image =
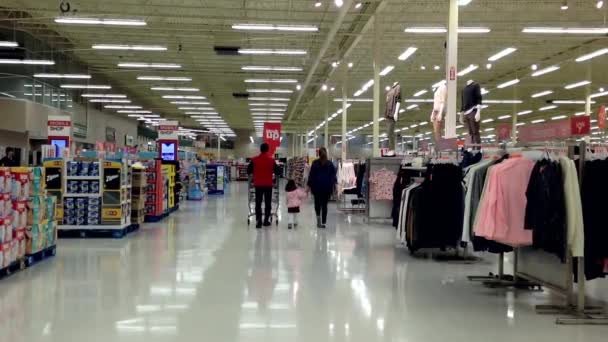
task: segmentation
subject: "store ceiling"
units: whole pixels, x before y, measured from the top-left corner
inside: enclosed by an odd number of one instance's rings
[[[375,13],[379,19],[378,39],[381,68],[394,64],[395,69],[381,79],[382,98],[385,86],[400,81],[404,100],[414,98],[413,94],[425,88],[428,92],[416,98],[432,99],[430,86],[443,78],[445,73],[445,34],[420,34],[403,32],[408,27],[439,27],[447,25],[448,9],[446,0],[382,0],[364,1],[360,7],[354,0],[332,40],[327,41],[332,29],[341,18],[333,1],[323,0],[318,8],[315,0],[145,0],[81,0],[71,2],[79,17],[134,19],[146,20],[147,26],[125,27],[57,24],[53,20],[60,15],[58,1],[4,0],[3,7],[29,13],[31,18],[19,20],[16,26],[40,36],[38,29],[42,25],[59,34],[61,40],[50,34],[46,37],[56,50],[72,53],[89,66],[94,76],[90,82],[95,84],[95,75],[108,77],[116,90],[124,90],[136,104],[169,118],[178,118],[182,125],[193,127],[197,124],[173,103],[161,97],[174,92],[151,90],[151,87],[199,87],[200,92],[178,94],[205,96],[233,130],[253,129],[248,100],[233,97],[233,93],[246,93],[248,89],[279,89],[294,90],[292,94],[249,94],[262,97],[290,97],[289,106],[284,119],[284,130],[291,132],[307,132],[323,120],[327,108],[331,114],[341,106],[332,99],[340,97],[344,73],[332,67],[332,61],[341,61],[341,67],[353,63],[346,73],[346,88],[350,97],[373,77],[372,65],[374,30],[369,21]],[[552,110],[538,111],[549,100],[584,100],[586,92],[595,93],[602,87],[608,88],[608,54],[580,63],[573,61],[578,57],[605,47],[606,34],[522,34],[523,27],[604,28],[608,4],[598,10],[595,0],[569,0],[569,10],[560,10],[563,0],[472,0],[469,5],[460,7],[460,26],[489,28],[491,32],[482,34],[461,34],[459,44],[459,70],[472,64],[479,65],[478,69],[462,77],[459,88],[469,79],[474,79],[491,92],[484,97],[489,100],[522,100],[522,104],[490,104],[482,113],[484,119],[493,118],[495,122],[483,124],[487,128],[500,121],[499,117],[526,110],[534,111],[519,118],[525,122],[584,111],[584,104],[563,104]],[[289,56],[219,55],[213,50],[216,46],[261,49],[303,49],[307,55]],[[230,26],[242,23],[297,25],[315,25],[319,32],[266,32],[235,30]],[[348,114],[349,130],[372,120],[372,103],[354,103]],[[422,103],[417,108],[403,112],[398,128],[428,120],[432,104]],[[94,44],[146,45],[165,45],[168,51],[112,51],[91,49]],[[117,65],[124,62],[175,63],[183,67],[176,70],[159,70],[122,68]],[[300,95],[295,84],[246,84],[245,79],[295,79],[303,86],[310,72],[310,81]],[[254,72],[240,70],[244,66],[274,66],[303,68],[297,72]],[[136,76],[190,76],[193,82],[140,81]],[[560,70],[538,77],[531,77],[533,63],[540,69],[554,65],[560,66]],[[509,47],[517,48],[516,52],[490,63],[487,58]],[[409,59],[400,62],[397,57],[411,45],[418,49]],[[568,90],[563,86],[583,80],[592,81],[591,85]],[[501,89],[497,85],[516,78],[521,79],[519,84]],[[311,71],[325,43],[327,48],[316,69]],[[330,126],[333,133],[339,131],[340,120],[333,120]],[[554,92],[534,99],[530,95],[547,90]],[[373,87],[358,97],[372,99]],[[328,92],[321,91],[323,83],[328,85]]]

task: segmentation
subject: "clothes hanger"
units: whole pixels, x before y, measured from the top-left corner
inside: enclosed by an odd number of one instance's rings
[[[467,81],[467,86],[472,84],[476,82],[475,81],[470,79],[470,80]]]

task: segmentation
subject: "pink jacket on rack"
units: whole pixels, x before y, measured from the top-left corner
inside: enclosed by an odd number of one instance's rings
[[[295,190],[290,192],[287,192],[287,207],[290,208],[296,208],[301,206],[302,202],[307,196],[306,192],[302,189],[299,188]]]

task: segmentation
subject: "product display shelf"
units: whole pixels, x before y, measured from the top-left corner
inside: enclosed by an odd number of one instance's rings
[[[61,160],[62,166],[55,161],[53,167],[60,167],[61,170],[46,168],[57,174],[62,174],[62,180],[52,188],[61,194],[58,236],[62,238],[70,238],[74,237],[83,238],[108,237],[121,238],[138,227],[131,224],[131,217],[130,203],[131,195],[128,189],[131,183],[131,175],[128,169],[126,160],[76,159],[72,160]],[[60,190],[55,189],[60,185]]]
[[[187,200],[194,201],[199,201],[203,199],[205,179],[202,163],[195,162],[189,165],[188,179]]]
[[[145,212],[145,222],[157,222],[166,216],[166,202],[165,198],[167,193],[168,179],[168,174],[163,173],[162,161],[158,160],[146,161],[146,189]],[[167,172],[169,171],[165,168]]]
[[[56,215],[57,197],[47,194],[45,170],[43,167],[0,167],[0,279],[15,272],[31,266],[40,261],[55,255],[57,234]]]
[[[239,181],[248,181],[247,165],[245,164],[239,164],[235,167],[237,168],[237,173],[236,180]]]
[[[225,166],[217,164],[209,164],[207,168],[206,180],[208,189],[208,194],[224,194],[224,190]]]
[[[131,222],[135,224],[141,224],[145,221],[146,205],[146,172],[144,168],[132,168],[132,182],[130,190],[131,196]]]

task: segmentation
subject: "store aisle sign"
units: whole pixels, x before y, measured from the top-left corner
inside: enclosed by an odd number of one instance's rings
[[[47,121],[48,135],[50,137],[71,137],[71,129],[72,125],[71,116],[49,116]]]
[[[177,121],[164,121],[157,127],[158,133],[158,139],[161,140],[178,140],[178,136],[179,122]]]
[[[280,146],[281,142],[280,140],[281,136],[281,123],[272,123],[266,122],[264,123],[263,138],[264,142],[269,145],[271,154],[274,154],[274,151]]]
[[[581,116],[568,119],[553,121],[540,124],[528,125],[519,127],[518,132],[518,140],[523,142],[544,141],[569,138],[575,136],[586,135],[590,134],[590,116]]]

